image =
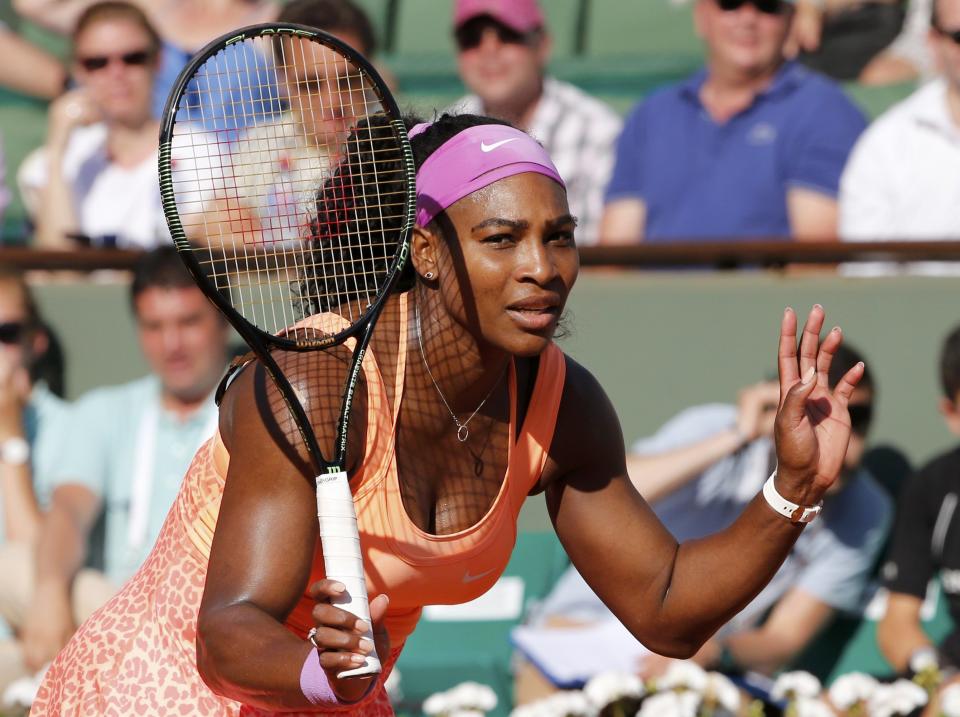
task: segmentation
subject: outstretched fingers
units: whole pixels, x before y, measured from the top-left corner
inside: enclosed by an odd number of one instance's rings
[[[865,367],[863,362],[858,362],[856,365],[849,369],[837,384],[834,390],[834,395],[843,407],[846,408],[850,398],[863,376],[865,371]]]
[[[799,355],[799,367],[800,375],[804,376],[812,369],[816,370],[820,339],[820,334],[824,322],[825,314],[821,305],[815,304],[810,311],[806,320],[800,342]]]
[[[780,386],[780,395],[785,396],[790,387],[799,379],[799,372],[797,362],[797,317],[792,308],[787,307],[784,312],[781,323],[780,337],[778,351],[778,367]]]
[[[841,344],[843,339],[842,330],[838,327],[834,327],[826,336],[821,343],[816,362],[817,381],[819,386],[825,388],[829,388],[829,371],[837,350]]]

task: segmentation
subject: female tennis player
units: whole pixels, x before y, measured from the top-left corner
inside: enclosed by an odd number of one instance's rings
[[[196,457],[150,559],[120,594],[81,629],[52,665],[32,714],[222,715],[341,711],[364,715],[392,714],[382,684],[425,604],[465,602],[486,591],[503,571],[515,541],[517,515],[528,494],[544,494],[557,533],[580,573],[640,642],[665,655],[688,657],[770,580],[840,470],[849,435],[848,399],[862,374],[862,364],[853,368],[831,393],[826,374],[842,336],[838,328],[818,340],[825,316],[819,305],[810,310],[797,351],[797,316],[788,308],[782,318],[779,347],[781,400],[775,428],[779,470],[731,528],[709,538],[678,546],[633,487],[626,474],[623,438],[613,408],[595,379],[551,342],[579,267],[564,184],[543,148],[521,131],[486,118],[446,116],[410,132],[418,170],[418,219],[412,245],[413,287],[390,298],[364,361],[347,452],[382,675],[338,679],[338,673],[360,664],[374,646],[361,637],[366,626],[330,602],[343,588],[323,575],[311,465],[278,393],[256,362],[242,370],[225,393],[219,433]],[[278,355],[284,373],[298,389],[321,443],[331,440],[342,387],[342,353]]]

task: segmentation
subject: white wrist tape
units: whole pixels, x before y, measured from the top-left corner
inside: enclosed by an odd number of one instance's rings
[[[764,497],[770,506],[778,513],[795,523],[808,523],[820,514],[823,505],[822,501],[814,506],[801,506],[786,499],[776,490],[775,483],[776,471],[774,471],[764,484],[762,492]]]

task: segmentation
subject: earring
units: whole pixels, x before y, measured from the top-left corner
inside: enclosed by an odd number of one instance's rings
[[[434,274],[432,273],[434,272],[426,272],[425,274],[425,278],[429,280],[433,279]]]

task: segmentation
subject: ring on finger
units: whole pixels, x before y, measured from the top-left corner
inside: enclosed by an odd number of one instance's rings
[[[322,651],[325,649],[316,642],[316,636],[318,631],[316,627],[312,627],[308,632],[306,638],[317,650]]]

